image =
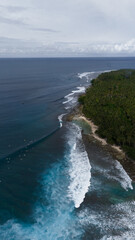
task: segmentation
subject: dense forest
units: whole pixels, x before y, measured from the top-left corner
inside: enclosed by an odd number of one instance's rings
[[[135,160],[135,70],[125,69],[127,70],[121,70],[103,73],[99,75],[97,79],[92,80],[92,84],[86,91],[85,95],[80,96],[79,101],[83,106],[83,112],[86,117],[92,119],[96,125],[100,126],[99,127],[97,132],[101,137],[106,139],[108,143],[112,144],[116,144],[120,146],[127,154],[131,158]]]

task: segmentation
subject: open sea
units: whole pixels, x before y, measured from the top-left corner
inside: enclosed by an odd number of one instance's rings
[[[91,80],[103,72],[125,68],[131,68],[135,69],[135,58],[50,58],[46,59],[0,59],[0,240],[135,240],[135,185],[119,162],[113,158],[100,147],[92,143],[88,153],[83,141],[81,133],[82,125],[74,122],[65,122],[63,116],[71,111],[76,106],[78,95],[85,92],[85,90],[90,84]]]

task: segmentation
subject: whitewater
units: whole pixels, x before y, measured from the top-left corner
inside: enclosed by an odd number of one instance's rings
[[[13,141],[8,143],[8,152],[6,148],[6,155],[2,152],[2,158],[0,184],[1,197],[0,201],[3,211],[1,209],[0,239],[5,240],[96,240],[112,240],[135,239],[134,224],[135,226],[135,192],[134,183],[124,167],[99,145],[94,142],[89,143],[82,138],[82,132],[84,133],[87,126],[82,122],[74,121],[70,122],[66,120],[66,115],[71,113],[78,102],[78,96],[85,93],[90,84],[92,79],[96,78],[99,74],[106,71],[110,71],[110,65],[107,60],[103,68],[104,61],[98,60],[93,64],[93,60],[85,59],[84,68],[81,72],[79,59],[78,69],[74,62],[70,65],[70,60],[54,60],[54,63],[47,60],[41,71],[42,61],[44,60],[39,60],[39,72],[35,71],[32,76],[29,72],[29,81],[33,80],[33,85],[34,90],[30,96],[31,90],[28,93],[28,79],[25,80],[23,94],[21,87],[18,96],[20,96],[19,103],[11,114],[15,116],[15,123],[19,130],[15,130],[11,116],[7,132],[2,135],[7,134],[14,130],[7,138]],[[115,62],[112,58],[111,62],[113,71],[118,65],[123,67],[123,63]],[[61,64],[65,61],[66,66],[62,73]],[[10,154],[14,149],[20,149],[18,152],[13,151],[14,154]],[[38,80],[42,71],[43,73],[42,79]],[[20,82],[17,87],[11,86],[16,89],[20,88]],[[69,63],[70,67],[69,71],[66,70]],[[14,94],[11,91],[11,100]],[[35,68],[35,64],[33,64],[33,72]],[[5,145],[3,136],[3,147]],[[16,136],[20,133],[20,138]],[[58,68],[59,70],[59,79],[58,76]],[[87,67],[85,67],[87,61]]]

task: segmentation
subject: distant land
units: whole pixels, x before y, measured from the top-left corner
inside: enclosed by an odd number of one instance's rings
[[[127,157],[135,160],[135,70],[127,69],[123,69],[125,70],[121,70],[103,73],[96,78],[92,80],[92,85],[87,89],[85,94],[79,97],[79,101],[83,106],[82,112],[87,118],[92,120],[98,127],[97,134],[101,137],[105,139],[110,144],[114,144],[120,146],[122,150],[126,153]]]

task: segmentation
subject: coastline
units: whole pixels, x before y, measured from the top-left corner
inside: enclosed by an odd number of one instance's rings
[[[101,142],[102,145],[108,145],[107,141],[104,139],[100,137],[96,134],[97,129],[98,131],[98,126],[95,125],[92,120],[88,119],[83,115],[82,115],[77,118],[82,119],[85,121],[89,124],[91,128],[92,134],[93,137],[100,142]],[[114,145],[110,145],[111,147],[112,148],[117,151],[117,152],[122,154],[123,157],[125,157],[125,154],[123,150],[118,146]]]
[[[107,141],[96,134],[96,130],[98,129],[98,125],[97,127],[92,120],[86,118],[82,112],[82,109],[80,105],[78,105],[68,114],[65,116],[65,120],[68,121],[78,121],[82,120],[87,123],[90,127],[91,130],[92,131],[87,134],[83,132],[83,128],[82,131],[82,138],[85,146],[88,153],[88,155],[90,155],[89,148],[90,150],[90,145],[94,143],[94,144],[98,145],[112,156],[113,158],[114,159],[120,162],[120,163],[123,167],[132,180],[135,181],[135,161],[132,161],[134,160],[128,158],[123,150],[118,146],[107,143]]]

